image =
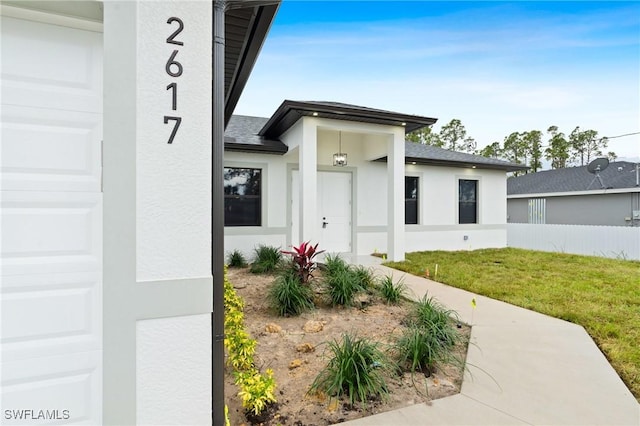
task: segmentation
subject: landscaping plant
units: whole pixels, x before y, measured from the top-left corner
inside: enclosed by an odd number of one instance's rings
[[[354,267],[349,265],[337,255],[332,256],[328,255],[325,260],[324,278],[323,283],[331,305],[352,306],[354,301],[354,297],[359,293],[367,290],[372,284],[374,280],[372,273],[369,269],[361,267]]]
[[[263,376],[256,367],[254,361],[254,355],[257,342],[249,336],[245,329],[244,322],[244,304],[227,278],[225,268],[224,285],[224,294],[225,314],[224,327],[225,331],[224,344],[228,354],[227,363],[234,368],[235,384],[240,388],[238,395],[242,398],[243,407],[256,415],[260,414],[268,404],[276,402],[275,393],[275,382],[272,371],[268,368]]]
[[[255,254],[255,258],[250,267],[250,271],[253,273],[270,273],[275,271],[280,266],[282,259],[281,249],[274,247],[261,244],[254,249]]]
[[[447,347],[438,339],[428,332],[426,328],[413,325],[404,330],[402,334],[395,344],[395,351],[399,365],[406,370],[412,372],[420,371],[429,376],[433,371],[437,363],[447,359]]]
[[[349,270],[349,265],[338,255],[332,255],[330,254],[325,257],[324,262],[324,268],[326,272],[326,275],[331,275],[339,272]]]
[[[354,302],[355,295],[360,292],[366,290],[361,285],[357,277],[350,268],[345,269],[338,269],[330,273],[326,272],[324,282],[331,305],[352,306]]]
[[[343,333],[341,341],[335,340],[327,344],[332,356],[328,363],[315,379],[310,388],[309,393],[318,392],[324,393],[330,397],[335,397],[339,398],[346,394],[351,406],[358,401],[364,404],[371,397],[387,397],[387,388],[384,377],[384,373],[390,371],[390,364],[385,354],[378,348],[378,344],[367,339]]]
[[[313,292],[309,286],[301,283],[301,278],[295,269],[283,268],[270,288],[268,295],[268,300],[271,307],[281,316],[287,316],[298,315],[303,312],[314,308],[313,297]]]
[[[379,286],[379,291],[382,297],[386,303],[391,304],[397,304],[405,294],[407,291],[407,287],[401,279],[398,283],[393,283],[393,278],[390,274],[381,279]]]
[[[300,280],[300,283],[304,285],[308,284],[310,279],[313,277],[312,273],[317,267],[317,263],[313,260],[316,256],[324,252],[324,250],[317,251],[318,244],[313,246],[308,242],[303,242],[297,247],[293,246],[293,251],[282,251],[283,254],[291,255],[294,268],[298,275]]]
[[[357,282],[360,287],[368,291],[373,289],[375,286],[375,278],[370,268],[368,268],[362,265],[352,266],[350,267],[352,275]]]
[[[420,371],[428,375],[432,373],[436,365],[441,362],[447,362],[451,360],[454,347],[460,340],[460,336],[457,332],[454,319],[457,315],[456,311],[448,310],[435,299],[426,294],[423,298],[414,304],[406,319],[408,327],[402,334],[395,344],[395,352],[399,365],[410,372]]]
[[[238,268],[247,266],[247,262],[245,257],[244,256],[240,251],[236,249],[229,254],[228,259],[228,266],[231,267],[238,267]]]
[[[445,346],[450,347],[456,344],[459,336],[456,330],[455,321],[457,314],[455,311],[447,309],[432,297],[425,294],[422,299],[417,302],[408,317],[408,321],[411,325],[423,328],[434,338],[441,342]]]

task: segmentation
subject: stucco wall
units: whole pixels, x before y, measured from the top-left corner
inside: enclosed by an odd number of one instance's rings
[[[142,2],[138,5],[138,74],[145,77],[138,81],[137,186],[136,210],[137,214],[137,276],[139,281],[208,276],[211,272],[210,210],[211,206],[211,147],[204,135],[211,135],[211,102],[209,97],[201,95],[203,86],[210,87],[210,78],[200,70],[210,69],[212,60],[199,54],[210,49],[211,16],[211,10],[193,1],[179,6],[171,2]],[[176,39],[185,41],[185,46],[172,45],[165,42],[166,37],[176,29],[178,25],[169,26],[166,22],[169,16],[177,16],[185,22],[185,28]],[[179,51],[176,60],[183,64],[182,76],[173,78],[165,72],[166,62],[174,49]],[[164,115],[176,115],[184,118],[172,145],[167,142],[173,123],[162,125]],[[171,99],[166,87],[171,81],[177,84],[177,111],[171,111]]]
[[[160,1],[140,2],[104,2],[104,185],[104,373],[103,424],[206,424],[211,422],[211,329],[212,291],[211,260],[211,92],[212,4],[205,2]],[[175,123],[162,120],[167,117],[180,117],[182,121],[173,141],[168,143]],[[166,41],[179,27],[177,18],[185,25],[174,39],[184,44],[171,44]],[[175,109],[167,85],[177,84]]]
[[[181,317],[155,319],[138,321],[136,330],[137,340],[136,350],[137,354],[137,424],[144,425],[211,424],[211,414],[206,408],[211,406],[211,369],[203,365],[203,361],[211,358],[211,316],[206,314]]]
[[[445,249],[450,250],[460,250],[506,246],[506,172],[491,170],[417,165],[406,165],[406,175],[420,177],[419,225],[406,225],[406,251]],[[369,254],[376,250],[380,252],[387,252],[387,211],[386,204],[388,188],[386,163],[370,161],[383,155],[388,136],[343,131],[341,136],[342,142],[342,151],[348,153],[348,169],[352,171],[354,179],[355,216],[353,222],[356,232],[354,248],[358,254]],[[225,164],[231,166],[260,167],[269,172],[263,184],[263,202],[267,205],[262,227],[226,227],[225,232],[225,251],[239,249],[250,256],[253,248],[258,242],[283,247],[292,243],[287,219],[290,211],[291,170],[297,169],[297,147],[284,156],[230,152],[225,154]],[[478,224],[458,225],[458,179],[478,179]],[[338,151],[339,136],[336,130],[320,129],[318,133],[318,168],[332,168],[332,154]],[[297,132],[291,131],[285,136],[293,138]],[[297,145],[291,140],[287,140],[293,146]]]

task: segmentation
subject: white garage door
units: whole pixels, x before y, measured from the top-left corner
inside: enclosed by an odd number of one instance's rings
[[[1,348],[2,424],[49,423],[51,418],[66,422],[96,424],[101,423],[102,353],[102,205],[101,180],[102,90],[102,33],[3,16],[1,20],[1,230]]]

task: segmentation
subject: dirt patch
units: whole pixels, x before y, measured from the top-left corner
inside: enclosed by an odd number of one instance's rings
[[[338,423],[448,396],[459,393],[463,374],[462,367],[459,363],[444,366],[429,377],[419,373],[394,376],[388,379],[389,399],[382,401],[369,401],[365,409],[360,406],[350,407],[345,401],[329,400],[306,394],[312,382],[327,363],[326,342],[340,339],[342,334],[347,332],[371,338],[385,346],[391,344],[404,328],[402,323],[411,302],[405,301],[396,306],[388,306],[375,296],[364,302],[364,308],[330,308],[321,303],[322,298],[318,295],[318,308],[301,316],[287,318],[279,317],[269,310],[266,300],[266,294],[275,277],[268,275],[254,275],[243,269],[230,268],[228,274],[229,279],[245,302],[245,323],[247,331],[258,343],[255,356],[256,365],[263,371],[267,368],[273,369],[276,382],[277,404],[258,420],[251,421],[245,415],[230,368],[226,369],[225,384],[225,397],[232,425],[262,424],[267,425],[326,425]],[[456,350],[457,358],[464,360],[466,353],[466,344],[461,344]],[[458,331],[468,340],[470,328],[462,324]]]

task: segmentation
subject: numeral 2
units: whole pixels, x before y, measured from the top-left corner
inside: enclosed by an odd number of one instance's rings
[[[169,116],[164,116],[164,124],[168,124],[169,120],[175,121],[175,123],[167,143],[172,144],[178,129],[180,126],[182,119],[181,117]]]
[[[167,20],[167,24],[172,24],[170,23],[176,22],[178,23],[178,27],[166,40],[167,43],[172,44],[180,45],[184,45],[185,44],[181,41],[175,40],[175,37],[183,31],[184,27],[183,21],[180,19],[176,17],[171,17]]]

